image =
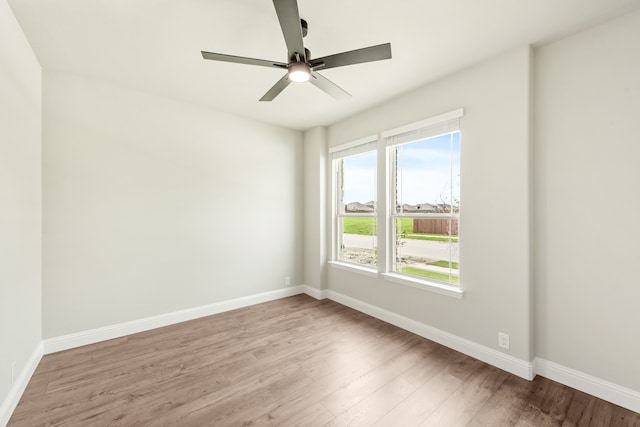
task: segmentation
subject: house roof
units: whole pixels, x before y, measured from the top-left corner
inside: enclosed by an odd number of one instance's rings
[[[282,70],[202,60],[200,50],[286,62],[286,48],[271,0],[190,0],[172,1],[145,0],[127,1],[97,0],[8,0],[36,55],[44,69],[68,72],[161,96],[169,97],[278,125],[301,130],[333,123],[473,64],[519,46],[544,43],[640,7],[640,0],[487,0],[402,0],[394,2],[379,0],[299,0],[300,16],[309,22],[309,34],[304,41],[313,58],[387,42],[391,42],[394,59],[327,70],[321,73],[352,94],[348,101],[336,101],[310,84],[292,84],[272,103],[262,103],[257,100],[283,75]]]

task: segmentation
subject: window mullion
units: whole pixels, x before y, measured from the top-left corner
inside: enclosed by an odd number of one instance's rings
[[[386,193],[385,202],[385,216],[384,220],[387,227],[385,245],[386,252],[385,263],[385,271],[390,272],[394,271],[395,267],[396,252],[395,245],[396,238],[395,233],[395,220],[394,216],[396,212],[397,199],[396,182],[397,165],[396,160],[396,152],[395,147],[386,147],[384,151],[385,153],[385,160],[384,164],[386,169],[385,184]]]
[[[389,235],[388,215],[389,213],[387,199],[388,201],[388,173],[389,169],[387,155],[387,150],[383,140],[378,137],[377,148],[377,179],[376,186],[377,208],[377,237],[378,241],[377,250],[377,256],[378,272],[389,272],[388,259],[388,248]]]

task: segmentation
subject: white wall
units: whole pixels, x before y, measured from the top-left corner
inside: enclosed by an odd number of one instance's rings
[[[291,286],[303,283],[303,150],[301,133],[66,74],[45,71],[43,81],[43,298],[44,338],[48,338],[282,288],[285,276],[291,276]]]
[[[543,47],[536,52],[535,71],[535,139],[534,152],[536,249],[535,254],[536,349],[539,357],[624,386],[640,391],[640,289],[637,272],[640,236],[638,217],[640,210],[640,36],[640,11]]]
[[[327,152],[326,139],[327,129],[323,127],[316,127],[304,133],[304,180],[305,220],[304,245],[305,251],[304,262],[304,272],[305,284],[319,290],[326,290],[327,249],[326,245],[327,221],[326,184],[327,180],[326,173]]]
[[[28,360],[38,347],[41,337],[41,70],[37,60],[5,0],[0,0],[0,404],[4,401],[11,387],[11,364],[15,362],[15,376],[25,369]],[[3,416],[0,410],[0,425]]]
[[[462,137],[461,216],[461,241],[460,245],[461,279],[465,294],[462,300],[330,267],[328,278],[329,289],[390,311],[497,350],[497,337],[499,330],[511,336],[511,349],[508,354],[527,362],[531,360],[530,278],[529,125],[530,51],[522,48],[458,73],[433,84],[418,89],[383,105],[329,127],[329,145],[333,146],[459,108],[465,108],[465,115],[461,122]]]

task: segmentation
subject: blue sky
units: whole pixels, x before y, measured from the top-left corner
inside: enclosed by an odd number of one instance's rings
[[[460,133],[454,133],[398,146],[399,195],[402,203],[414,204],[423,203],[450,203],[453,190],[453,197],[459,199],[460,189],[459,171],[460,159]],[[364,203],[375,199],[375,182],[376,152],[369,152],[344,159],[345,203],[356,202]],[[453,181],[452,180],[451,165],[453,161]]]

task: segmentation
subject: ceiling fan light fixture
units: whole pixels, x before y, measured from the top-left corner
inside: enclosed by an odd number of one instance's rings
[[[311,73],[310,67],[306,63],[298,62],[300,63],[295,63],[290,66],[288,70],[288,75],[290,80],[294,82],[301,83],[309,81]]]

